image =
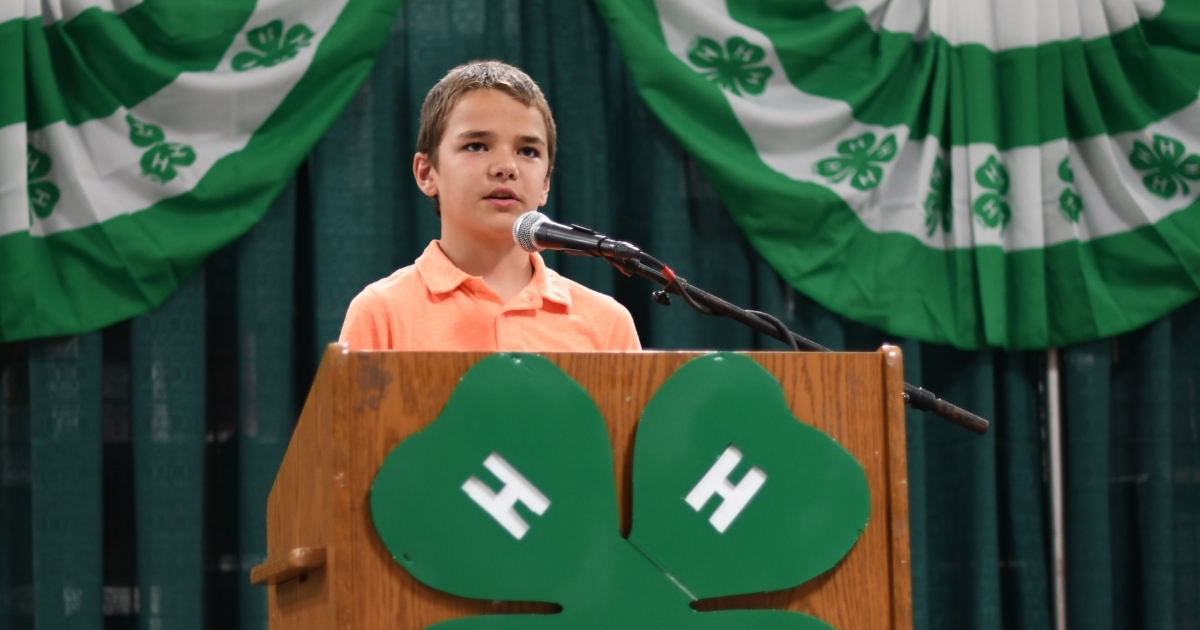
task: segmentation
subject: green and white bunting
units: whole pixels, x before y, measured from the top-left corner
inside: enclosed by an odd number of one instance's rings
[[[1118,334],[1148,323],[1200,295],[1200,3],[1177,0],[785,0],[595,0],[628,62],[642,97],[697,161],[753,245],[789,283],[836,312],[895,334],[967,348],[1045,348]]]
[[[218,3],[177,0],[81,0],[40,2],[0,1],[0,342],[88,331],[145,312],[159,303],[212,252],[253,227],[369,71],[396,14],[400,0],[234,0]]]

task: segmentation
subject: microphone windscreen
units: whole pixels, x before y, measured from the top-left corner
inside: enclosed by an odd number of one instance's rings
[[[548,216],[536,211],[529,211],[519,216],[513,224],[513,237],[515,242],[524,250],[528,252],[536,252],[540,249],[535,242],[534,237],[534,232],[538,225],[549,220]]]

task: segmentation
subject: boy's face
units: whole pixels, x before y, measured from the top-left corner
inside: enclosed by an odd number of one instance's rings
[[[421,191],[428,196],[438,195],[442,225],[442,238],[466,238],[474,240],[512,239],[511,232],[515,217],[546,204],[549,186],[545,122],[536,108],[524,105],[503,92],[485,88],[465,93],[450,112],[438,147],[436,168],[422,152],[414,157],[414,174]]]

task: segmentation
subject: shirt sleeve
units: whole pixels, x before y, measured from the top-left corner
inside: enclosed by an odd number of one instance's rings
[[[617,351],[637,351],[641,350],[639,337],[631,315],[623,306],[616,304],[617,311],[607,346],[604,350]]]
[[[393,341],[388,319],[386,301],[373,288],[367,287],[353,299],[347,311],[339,337],[339,342],[346,344],[350,350],[392,350]]]

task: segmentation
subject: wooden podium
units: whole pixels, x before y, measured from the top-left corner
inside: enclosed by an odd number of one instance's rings
[[[348,352],[336,344],[328,347],[268,500],[268,561],[254,570],[251,580],[268,585],[271,629],[417,629],[456,617],[511,612],[549,612],[548,604],[498,603],[462,598],[436,591],[416,581],[392,558],[372,526],[368,490],[386,456],[397,444],[435,419],[465,372],[487,354],[447,353]],[[789,609],[814,615],[840,630],[910,630],[912,626],[902,357],[899,348],[886,346],[876,353],[746,353],[780,381],[792,414],[835,438],[863,465],[870,492],[871,519],[853,549],[835,568],[791,590],[699,601],[696,609],[763,608]],[[544,355],[590,393],[606,422],[612,443],[623,533],[630,528],[631,446],[638,417],[650,397],[675,370],[700,352],[646,352],[642,353],[568,353]]]

